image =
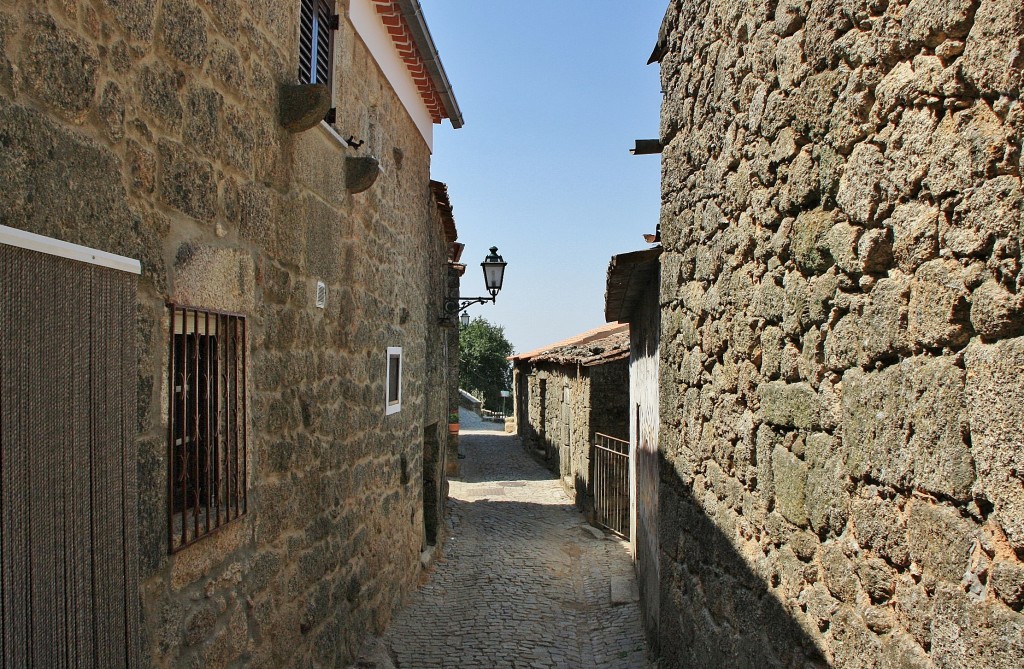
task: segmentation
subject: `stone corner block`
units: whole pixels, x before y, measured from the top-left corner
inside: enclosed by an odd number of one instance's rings
[[[1021,427],[1024,423],[1024,336],[989,345],[974,342],[965,350],[966,382],[966,398],[973,455],[977,463],[981,491],[994,506],[993,518],[997,521],[1016,552],[1024,551],[1024,441]]]
[[[795,455],[780,445],[775,448],[772,456],[773,476],[775,484],[776,504],[779,513],[789,521],[801,527],[807,527],[808,519],[805,501],[808,469],[806,464]]]

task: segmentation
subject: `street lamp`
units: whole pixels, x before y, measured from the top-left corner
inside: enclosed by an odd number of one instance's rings
[[[442,322],[452,323],[453,317],[457,314],[462,313],[460,320],[464,326],[469,324],[469,317],[464,310],[474,304],[482,304],[488,302],[495,303],[497,294],[502,289],[504,272],[507,264],[497,252],[497,247],[490,247],[490,253],[481,264],[485,281],[485,287],[490,297],[476,297],[452,299],[447,300],[444,305],[445,315],[441,318]]]
[[[467,311],[463,311],[460,320],[463,327],[468,327],[470,323],[470,317]]]
[[[490,294],[492,302],[502,287],[505,268],[507,264],[500,255],[497,254],[497,247],[490,247],[490,253],[481,264],[484,275],[486,288]]]

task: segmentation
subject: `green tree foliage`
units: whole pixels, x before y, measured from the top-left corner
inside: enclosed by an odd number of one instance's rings
[[[487,408],[497,411],[502,405],[501,390],[511,390],[512,372],[511,363],[506,359],[514,353],[513,345],[505,339],[503,327],[493,325],[481,317],[476,317],[468,326],[460,327],[460,387],[467,390],[480,392]]]

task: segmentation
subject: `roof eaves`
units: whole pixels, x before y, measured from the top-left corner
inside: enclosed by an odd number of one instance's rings
[[[590,367],[605,364],[627,358],[631,355],[628,346],[625,348],[617,348],[581,361],[581,364],[586,367]]]
[[[572,345],[556,349],[544,354],[536,359],[556,362],[560,364],[579,364],[585,366],[593,366],[603,364],[629,356],[630,350],[630,337],[628,331],[618,331],[610,336],[581,345]]]
[[[659,33],[657,42],[647,63],[649,65],[656,62],[660,64],[667,51],[668,45],[668,39],[669,25],[668,27],[669,15],[667,11],[659,28]]]
[[[628,324],[611,323],[603,325],[574,336],[528,352],[507,357],[512,361],[527,360],[538,357],[559,348],[575,345],[581,345],[595,341],[623,331],[628,331]]]
[[[463,118],[457,102],[424,17],[418,0],[394,0],[405,20],[424,66],[449,120],[455,129],[463,127]]]
[[[642,292],[660,267],[661,245],[653,248],[616,255],[611,258],[607,273],[605,300],[605,317],[608,322],[626,322]]]
[[[581,365],[585,367],[589,367],[601,365],[629,357],[630,351],[628,338],[623,339],[620,335],[616,335],[615,341],[609,341],[606,348],[597,353],[593,353],[585,348],[571,346],[552,350],[530,360],[531,363],[549,363],[561,365]],[[593,343],[597,348],[601,348],[605,340],[601,340]]]

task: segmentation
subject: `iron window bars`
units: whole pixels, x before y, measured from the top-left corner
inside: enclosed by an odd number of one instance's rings
[[[247,510],[247,479],[246,320],[244,315],[168,304],[170,314],[168,420],[168,521],[170,553],[176,552],[245,514]]]
[[[299,64],[298,81],[303,84],[324,84],[332,91],[334,31],[339,30],[340,18],[334,11],[332,0],[301,0],[300,7]],[[336,109],[332,107],[325,119],[328,123],[335,123]]]

